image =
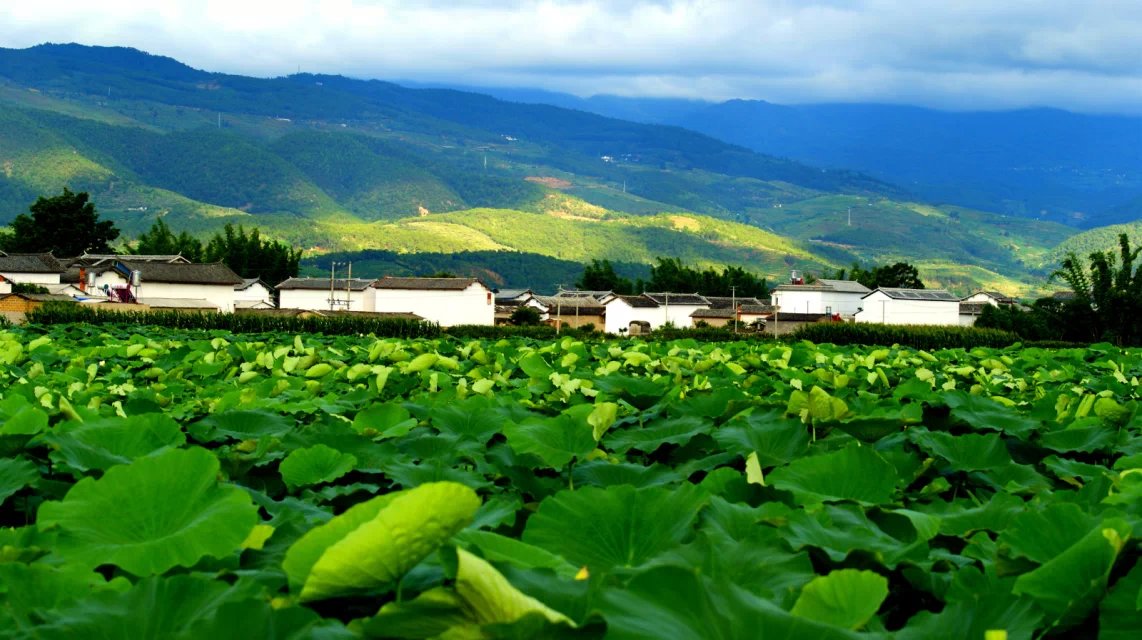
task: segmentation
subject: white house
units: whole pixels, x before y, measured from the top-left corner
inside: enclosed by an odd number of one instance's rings
[[[653,301],[661,307],[661,319],[657,324],[652,322],[652,328],[669,323],[676,327],[685,328],[692,326],[691,314],[700,309],[708,309],[712,306],[709,300],[703,296],[696,293],[679,293],[667,292],[647,293],[642,294]]]
[[[863,296],[861,309],[855,315],[855,322],[866,323],[930,325],[960,325],[960,299],[945,290],[931,289],[879,288]]]
[[[1016,305],[1018,301],[1002,293],[994,291],[981,290],[961,299],[961,302],[970,303],[985,303],[993,306]]]
[[[131,283],[130,274],[137,271],[140,275],[140,280],[133,291],[135,297],[141,304],[148,304],[148,300],[173,308],[172,300],[183,301],[183,307],[193,301],[197,308],[205,309],[214,306],[220,311],[230,313],[234,311],[234,287],[243,280],[226,265],[220,262],[216,263],[193,264],[158,262],[141,262],[117,260],[112,269],[102,275],[113,274],[123,279],[123,283]]]
[[[657,328],[665,323],[665,316],[664,312],[655,301],[648,297],[640,295],[623,295],[613,294],[603,301],[605,311],[604,332],[615,334],[628,333],[632,322],[647,323],[651,329]],[[688,317],[686,325],[691,324]]]
[[[282,309],[298,309],[320,311],[335,311],[339,310],[375,312],[375,291],[372,287],[374,280],[359,278],[346,279],[312,278],[289,278],[276,286],[279,296],[278,306]]]
[[[493,292],[477,278],[386,277],[374,281],[372,286],[375,291],[375,312],[400,312],[413,313],[429,321],[445,326],[473,324],[478,325],[493,325],[495,320],[495,302]]]
[[[0,280],[8,284],[8,293],[12,283],[36,285],[50,288],[60,284],[62,275],[65,271],[65,266],[50,253],[24,254],[7,254],[0,251]]]
[[[852,317],[862,306],[862,298],[871,291],[859,282],[842,280],[820,279],[810,284],[781,284],[771,292],[771,303],[775,306],[779,306],[782,312],[806,314],[839,314],[844,317]]]
[[[243,279],[242,283],[234,286],[235,309],[266,309],[275,308],[273,293],[269,287],[258,278]]]
[[[495,292],[495,324],[510,324],[512,315],[520,306],[526,306],[536,310],[542,322],[549,320],[549,311],[548,306],[539,300],[531,289],[501,289]]]

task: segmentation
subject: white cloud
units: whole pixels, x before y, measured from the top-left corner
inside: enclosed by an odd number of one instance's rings
[[[494,1],[292,0],[168,0],[164,2],[38,0],[33,3],[6,2],[0,9],[0,46],[23,47],[47,41],[132,46],[211,70],[271,77],[302,70],[370,77],[530,85],[587,95],[596,93],[723,98],[744,97],[786,102],[877,100],[959,108],[1045,105],[1076,109],[1142,112],[1142,64],[1137,35],[1142,32],[1142,4],[1133,0],[956,0],[814,0],[523,0],[511,3]]]

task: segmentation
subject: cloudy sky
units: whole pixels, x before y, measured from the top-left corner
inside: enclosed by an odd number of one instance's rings
[[[551,0],[509,2],[486,0],[98,0],[0,0],[0,47],[25,47],[46,41],[129,46],[176,58],[201,69],[270,77],[303,71],[472,85],[546,88],[586,96],[596,94],[717,99],[752,98],[781,103],[879,101],[961,109],[1051,106],[1081,111],[1142,113],[1142,2],[1135,0]]]

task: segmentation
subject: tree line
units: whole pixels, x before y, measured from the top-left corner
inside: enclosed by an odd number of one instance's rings
[[[592,260],[590,264],[584,265],[583,275],[574,283],[577,289],[595,291],[612,291],[619,294],[636,294],[644,292],[698,292],[706,295],[721,296],[755,297],[768,300],[770,288],[765,278],[749,272],[740,267],[728,266],[720,270],[710,267],[701,270],[685,265],[680,259],[668,257],[657,257],[648,279],[640,278],[632,281],[617,274],[610,260]]]
[[[243,278],[259,278],[271,285],[297,275],[302,252],[280,242],[262,237],[256,227],[248,233],[241,224],[237,228],[229,224],[204,243],[184,231],[176,235],[161,218],[133,243],[126,243],[119,252],[111,245],[122,234],[112,221],[101,220],[87,192],[74,193],[65,187],[60,195],[38,198],[29,208],[29,212],[15,217],[7,233],[0,234],[0,250],[10,253],[50,253],[61,258],[77,257],[85,253],[95,254],[154,255],[181,255],[192,262],[223,262]]]

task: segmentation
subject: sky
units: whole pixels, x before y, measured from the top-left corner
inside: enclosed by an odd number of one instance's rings
[[[49,41],[132,47],[175,58],[199,69],[265,77],[307,72],[473,86],[527,87],[587,95],[765,100],[776,103],[861,102],[901,103],[957,110],[998,109],[1044,106],[1083,112],[1142,114],[1142,0],[544,0],[515,2],[483,0],[170,0],[141,2],[125,0],[0,0],[0,47],[22,48]]]

